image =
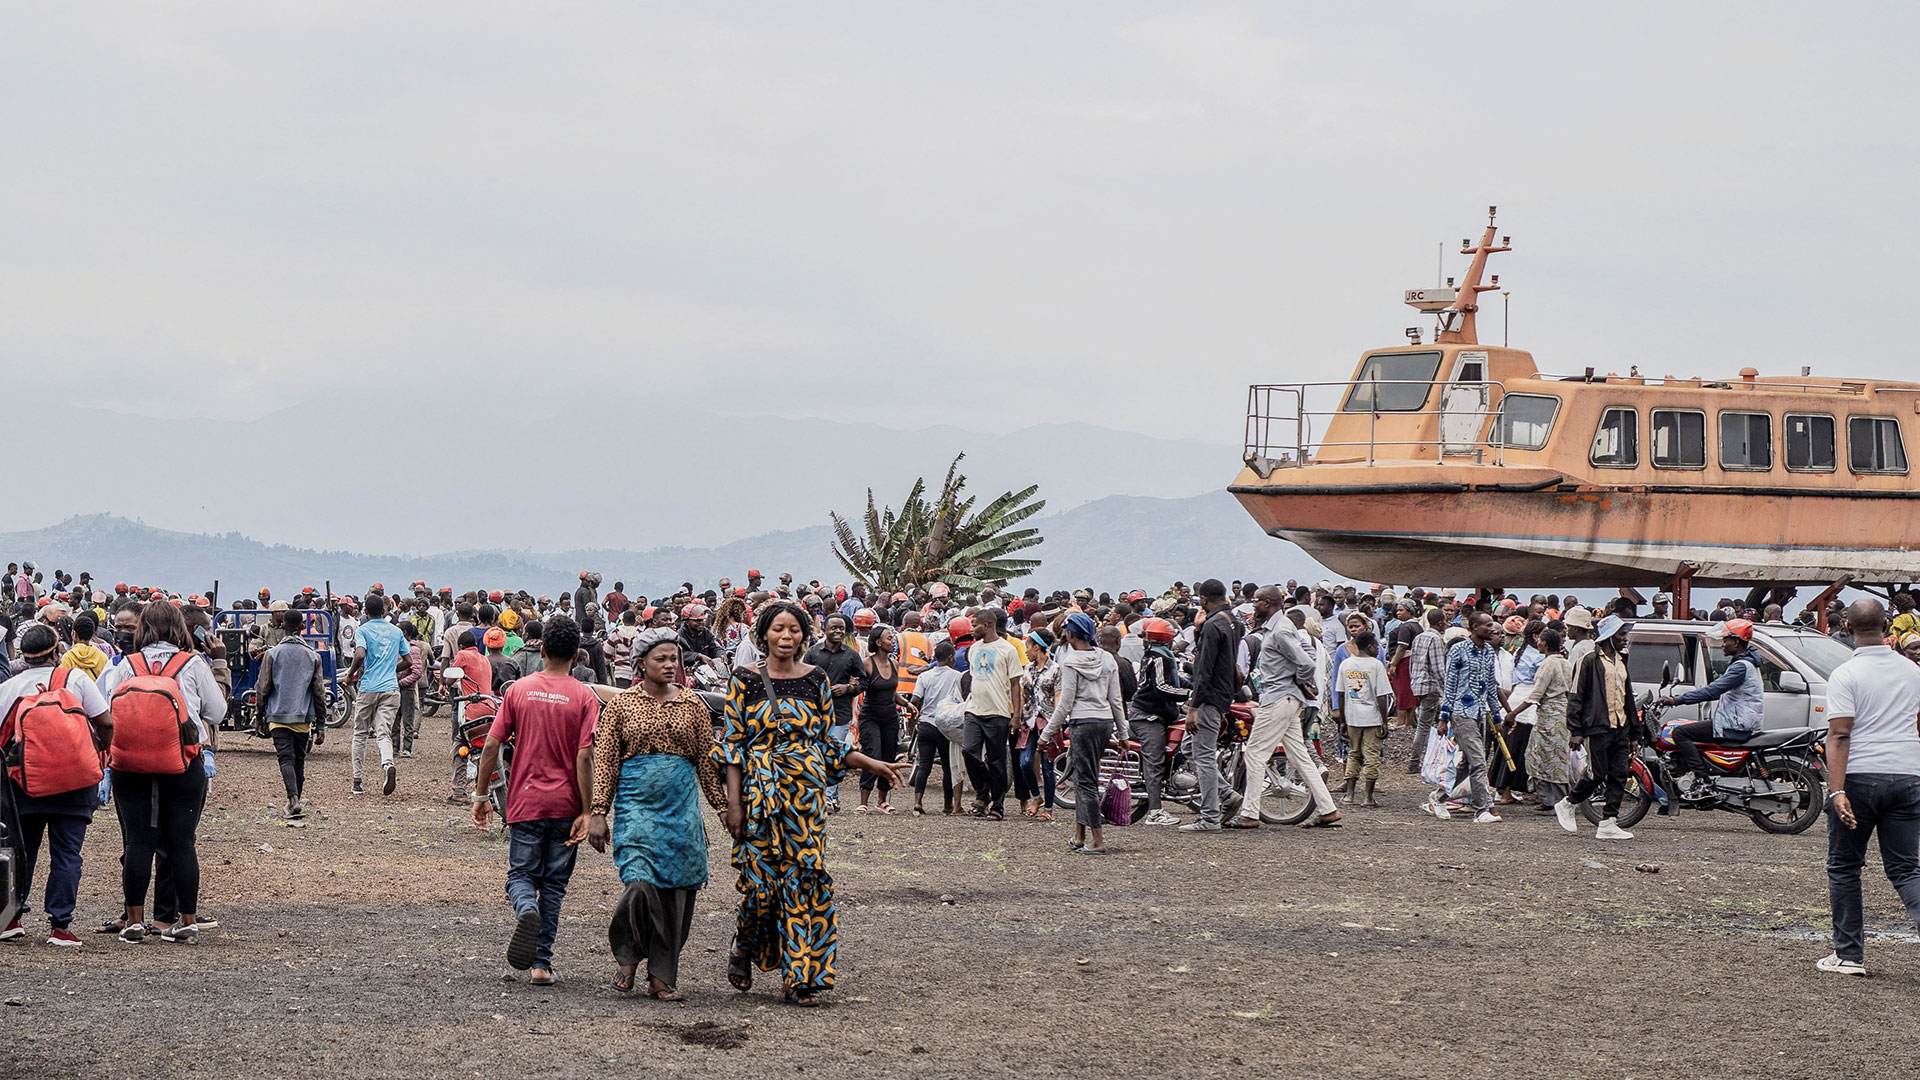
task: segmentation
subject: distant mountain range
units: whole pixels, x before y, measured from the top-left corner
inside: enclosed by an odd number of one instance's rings
[[[473,410],[458,401],[300,407],[249,422],[151,417],[55,405],[16,410],[0,428],[0,458],[23,462],[59,460],[74,445],[107,450],[82,452],[84,467],[36,489],[30,504],[40,523],[102,511],[188,533],[237,531],[269,543],[369,552],[420,553],[525,547],[544,552],[587,546],[643,551],[666,545],[717,546],[780,527],[827,526],[831,510],[850,517],[864,509],[868,487],[882,504],[897,504],[918,476],[937,484],[956,452],[964,451],[968,491],[988,496],[1038,483],[1051,511],[1063,511],[1113,494],[1182,497],[1223,488],[1239,469],[1238,432],[1219,442],[1131,434],[1080,423],[1047,423],[1000,435],[950,424],[911,430],[776,416],[740,418],[675,402],[608,398],[551,417]],[[747,396],[738,408],[776,412],[780,403]],[[955,402],[947,414],[964,424],[970,406]]]
[[[214,535],[168,531],[116,515],[75,516],[47,529],[0,534],[0,562],[32,559],[42,571],[90,572],[107,585],[120,581],[203,593],[217,580],[226,599],[252,595],[263,584],[282,597],[308,585],[358,593],[378,581],[394,591],[417,579],[464,589],[508,587],[551,593],[574,587],[580,570],[599,570],[607,588],[623,580],[631,593],[659,596],[686,580],[707,587],[724,574],[743,585],[746,569],[794,573],[797,580],[842,581],[847,576],[830,552],[831,532],[826,525],[764,534],[715,547],[662,547],[649,550],[579,549],[543,553],[525,550],[473,549],[428,556],[378,555],[264,544],[233,532]],[[1265,537],[1231,496],[1222,491],[1182,499],[1112,496],[1033,519],[1046,540],[1034,553],[1043,561],[1038,573],[1020,584],[1043,588],[1159,589],[1176,579],[1190,581],[1212,575],[1265,582],[1328,575],[1293,544]]]

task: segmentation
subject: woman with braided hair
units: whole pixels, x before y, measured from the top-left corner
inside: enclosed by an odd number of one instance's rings
[[[805,609],[790,601],[774,600],[760,609],[752,635],[765,660],[759,666],[735,669],[729,678],[723,732],[713,754],[725,773],[725,825],[734,840],[732,862],[739,874],[740,909],[727,972],[729,982],[742,993],[752,987],[753,969],[781,972],[784,1001],[804,1007],[816,1004],[818,994],[834,986],[837,933],[831,881],[823,856],[827,793],[848,766],[902,784],[906,767],[878,761],[830,737],[834,702],[825,672],[800,660],[813,636],[813,624]]]

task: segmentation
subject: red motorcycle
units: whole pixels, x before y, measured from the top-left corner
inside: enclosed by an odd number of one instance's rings
[[[1276,747],[1267,765],[1259,816],[1266,825],[1294,825],[1305,821],[1315,809],[1303,775],[1288,758],[1283,747]],[[1216,759],[1224,787],[1220,797],[1223,817],[1237,814],[1243,800],[1240,795],[1246,777],[1245,742],[1253,721],[1253,705],[1237,702],[1223,715]],[[1169,727],[1166,749],[1166,776],[1162,800],[1183,805],[1197,812],[1202,802],[1198,776],[1183,723]],[[1116,776],[1125,779],[1133,793],[1133,821],[1144,815],[1146,803],[1143,763],[1138,739],[1111,745],[1101,759],[1100,791]],[[1074,809],[1076,799],[1067,737],[1064,733],[1046,747],[1053,760],[1057,778],[1056,800],[1066,809]],[[1316,739],[1309,745],[1317,757],[1322,752]],[[1318,759],[1307,765],[1325,772]]]

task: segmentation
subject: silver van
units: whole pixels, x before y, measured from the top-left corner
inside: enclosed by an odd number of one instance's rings
[[[1827,681],[1832,671],[1853,654],[1847,646],[1814,630],[1780,624],[1755,623],[1751,641],[1763,658],[1764,729],[1807,727],[1826,728]],[[1673,695],[1707,685],[1726,670],[1731,658],[1707,639],[1718,623],[1642,619],[1634,621],[1626,637],[1629,675],[1637,692],[1653,691]],[[1676,706],[1667,711],[1662,721],[1712,719],[1715,701],[1700,704]],[[1672,684],[1660,691],[1663,682]]]

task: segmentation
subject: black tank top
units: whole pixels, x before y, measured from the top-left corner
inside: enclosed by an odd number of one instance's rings
[[[893,671],[883,677],[876,662],[874,672],[862,680],[862,696],[861,716],[862,720],[885,721],[898,719],[896,692],[899,680],[897,665],[890,665]]]

